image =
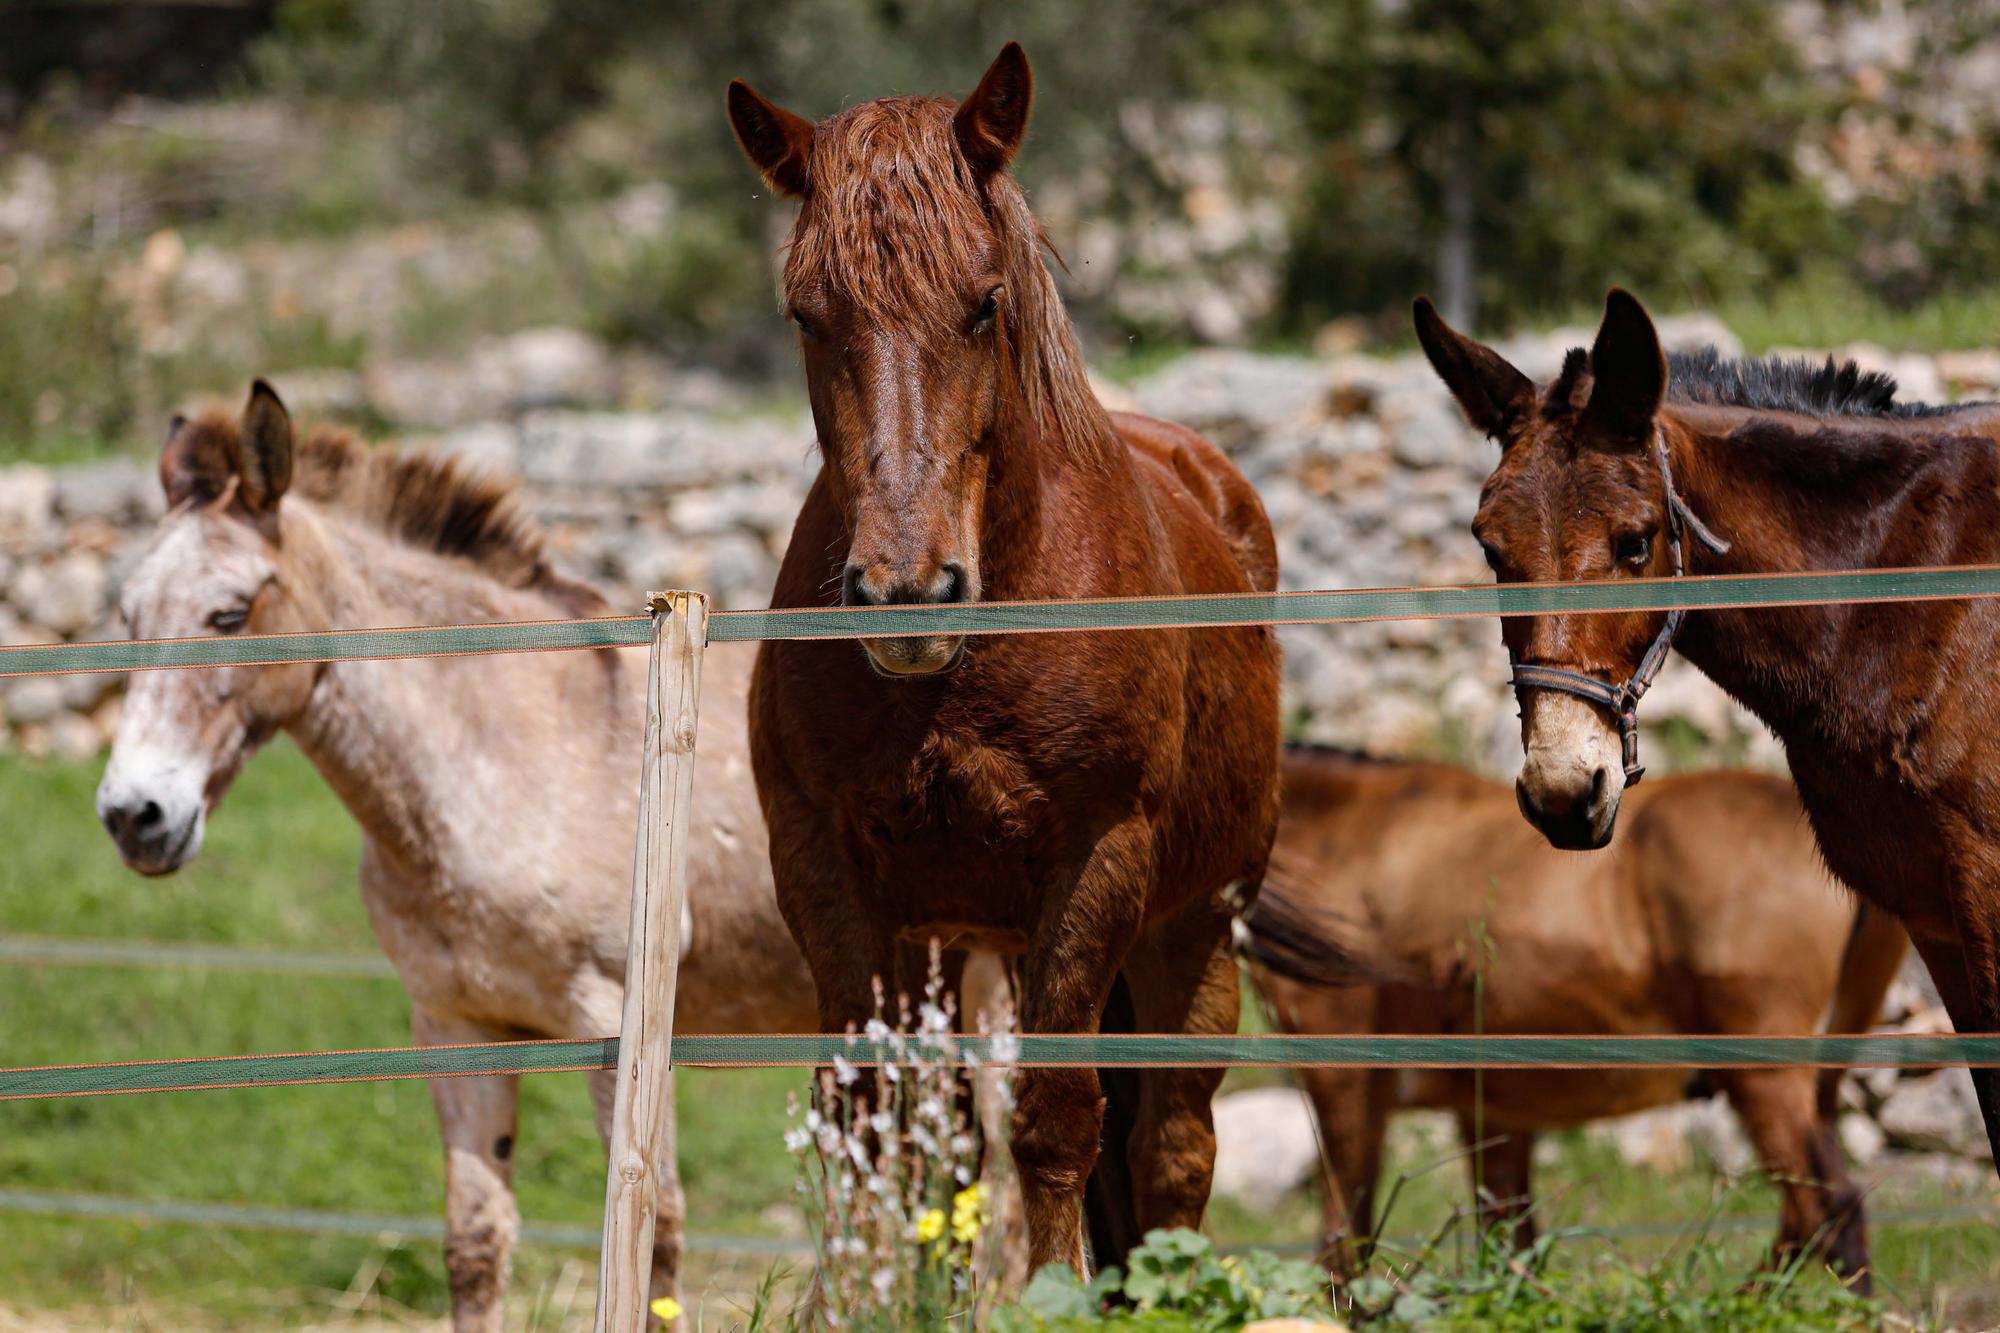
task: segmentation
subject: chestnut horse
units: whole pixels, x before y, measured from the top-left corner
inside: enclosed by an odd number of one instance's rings
[[[1598,856],[1557,852],[1518,818],[1511,791],[1448,764],[1392,762],[1319,747],[1288,746],[1280,769],[1285,798],[1271,874],[1293,897],[1369,936],[1371,954],[1404,972],[1399,983],[1315,989],[1252,969],[1281,1028],[1304,1033],[1789,1034],[1868,1031],[1908,946],[1893,919],[1855,904],[1822,868],[1791,784],[1769,774],[1722,772],[1663,779],[1633,792],[1622,838]],[[1301,1071],[1327,1153],[1323,1244],[1336,1271],[1366,1251],[1386,1120],[1394,1109],[1426,1106],[1454,1111],[1467,1140],[1505,1136],[1474,1161],[1488,1215],[1513,1219],[1518,1244],[1533,1238],[1529,1176],[1535,1133],[1681,1101],[1689,1091],[1686,1071],[1663,1069],[1496,1071],[1321,1068]],[[1784,1069],[1715,1070],[1702,1081],[1725,1093],[1782,1197],[1777,1259],[1811,1249],[1866,1285],[1867,1248],[1861,1198],[1845,1173],[1835,1127],[1840,1070]]]
[[[927,938],[979,940],[1020,955],[1018,997],[1025,1032],[1096,1032],[1108,1013],[1146,1033],[1232,1033],[1239,1013],[1230,906],[1260,885],[1277,817],[1278,656],[1269,627],[764,644],[751,696],[752,758],[765,811],[779,902],[813,973],[823,1025],[834,1032],[871,1015],[873,978],[893,978],[900,943]],[[1217,449],[1185,428],[1105,411],[1093,394],[1025,197],[1006,171],[1027,126],[1032,76],[1019,46],[1008,45],[964,103],[908,96],[868,102],[814,126],[735,82],[727,98],[736,137],[769,185],[800,202],[781,283],[787,314],[796,325],[822,461],[792,535],[771,601],[781,607],[1241,592],[1275,587],[1274,540],[1257,496]],[[1022,1070],[1013,1133],[1033,1262],[1082,1264],[1081,1199],[1095,1166],[1108,1213],[1092,1234],[1104,1262],[1148,1227],[1198,1224],[1211,1186],[1215,1070],[1157,1069],[1109,1080],[1111,1126],[1097,1072],[1072,1068]]]
[[[1936,407],[1895,402],[1893,380],[1845,366],[1663,355],[1653,323],[1633,296],[1613,290],[1591,352],[1572,352],[1556,382],[1542,390],[1492,350],[1449,329],[1426,301],[1416,305],[1417,332],[1430,359],[1476,426],[1500,442],[1500,462],[1486,483],[1473,528],[1501,582],[2000,563],[2000,403]],[[1518,786],[1522,810],[1557,846],[1597,845],[1609,838],[1628,776],[1611,700],[1656,644],[1672,645],[1767,724],[1784,744],[1805,810],[1831,871],[1906,926],[1959,1032],[2000,1031],[2000,785],[2000,706],[1987,685],[2000,650],[2000,604],[1986,599],[1689,612],[1675,637],[1669,616],[1645,612],[1505,618],[1501,632],[1517,669],[1526,760]],[[1971,1071],[1989,1137],[2000,1151],[2000,1069]]]

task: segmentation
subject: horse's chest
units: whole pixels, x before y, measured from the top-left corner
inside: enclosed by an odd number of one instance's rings
[[[836,803],[850,840],[884,875],[895,876],[903,865],[939,859],[991,859],[1023,844],[1050,815],[1050,793],[1021,755],[977,735],[933,733],[901,756],[890,757],[866,780],[841,791]]]
[[[1943,831],[1938,826],[1936,800],[1888,776],[1864,774],[1859,764],[1813,763],[1793,751],[1793,773],[1827,868],[1865,899],[1905,919],[1920,934],[1925,928],[1924,918],[1946,908],[1945,892],[1951,878]]]

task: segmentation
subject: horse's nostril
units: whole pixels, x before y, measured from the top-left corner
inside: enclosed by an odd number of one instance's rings
[[[843,589],[845,604],[852,606],[867,606],[875,604],[875,598],[870,595],[864,583],[862,567],[856,564],[850,564],[845,567]]]
[[[1601,766],[1594,771],[1589,804],[1593,808],[1597,807],[1604,799],[1607,780],[1608,770]]]
[[[157,826],[163,820],[163,812],[158,804],[152,801],[147,801],[138,813],[136,821],[137,827],[144,830]]]
[[[964,567],[956,562],[948,562],[941,567],[941,584],[937,600],[941,603],[957,603],[966,600],[969,593],[969,582]]]

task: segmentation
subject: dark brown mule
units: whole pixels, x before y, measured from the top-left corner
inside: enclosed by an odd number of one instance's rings
[[[753,754],[781,905],[814,973],[823,1023],[834,1032],[872,1013],[871,979],[893,976],[899,941],[929,936],[987,941],[1020,954],[1020,1018],[1030,1032],[1096,1031],[1112,998],[1140,1032],[1233,1033],[1239,1005],[1226,889],[1258,886],[1274,832],[1279,731],[1277,647],[1268,628],[765,644],[752,688]],[[862,104],[815,126],[733,83],[728,108],[740,143],[771,186],[802,201],[783,275],[784,301],[797,326],[823,463],[797,521],[772,600],[783,607],[1270,590],[1276,581],[1274,542],[1257,496],[1217,449],[1189,431],[1140,417],[1107,415],[1093,395],[1025,197],[1006,172],[1027,124],[1031,73],[1020,48],[1009,44],[965,103],[907,96]],[[1114,1083],[1106,1183],[1128,1168],[1121,1228],[1197,1224],[1211,1187],[1213,1070],[1146,1070],[1126,1107]],[[1024,1070],[1013,1136],[1035,1262],[1081,1263],[1080,1200],[1106,1127],[1105,1098],[1094,1070]]]
[[[1941,408],[1895,403],[1893,381],[1845,366],[1664,356],[1650,318],[1631,295],[1614,290],[1592,351],[1573,353],[1556,383],[1542,391],[1491,350],[1450,330],[1425,301],[1417,303],[1417,330],[1429,357],[1476,425],[1501,443],[1501,460],[1485,486],[1474,529],[1501,581],[1627,577],[1671,572],[1669,510],[1668,470],[1684,511],[1715,532],[1728,551],[1684,541],[1685,569],[1701,574],[2000,563],[2000,404]],[[2000,602],[1976,600],[1776,608],[1690,613],[1675,646],[1781,738],[1818,843],[1835,875],[1904,922],[1960,1032],[2000,1031],[2000,703],[1990,683],[2000,652]],[[1523,809],[1559,845],[1608,839],[1623,787],[1611,714],[1584,699],[1529,686],[1521,695],[1526,761],[1519,787]],[[1623,682],[1665,625],[1662,614],[1630,613],[1506,619],[1502,632],[1513,660]],[[1989,1137],[2000,1151],[2000,1070],[1972,1070]]]
[[[1318,988],[1256,973],[1280,1026],[1294,1032],[1638,1035],[1665,1032],[1753,1035],[1870,1029],[1908,943],[1887,915],[1862,909],[1823,870],[1791,784],[1771,775],[1731,771],[1657,780],[1632,793],[1622,836],[1601,855],[1561,853],[1520,820],[1506,788],[1446,764],[1389,762],[1315,747],[1287,747],[1281,770],[1284,799],[1272,874],[1297,900],[1342,920],[1406,978],[1394,984]],[[1340,1068],[1302,1071],[1325,1141],[1324,1242],[1333,1267],[1344,1268],[1370,1237],[1384,1131],[1391,1111],[1421,1106],[1454,1111],[1468,1140],[1502,1138],[1480,1158],[1486,1212],[1514,1220],[1518,1244],[1533,1238],[1529,1176],[1535,1133],[1683,1100],[1687,1071],[1627,1069],[1487,1072]],[[1846,1176],[1835,1128],[1840,1070],[1784,1069],[1716,1070],[1705,1080],[1726,1094],[1783,1200],[1776,1258],[1811,1250],[1866,1283],[1867,1247],[1860,1195]]]

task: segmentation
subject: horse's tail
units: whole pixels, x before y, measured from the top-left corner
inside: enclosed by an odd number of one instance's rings
[[[1909,945],[1909,938],[1897,918],[1860,902],[1844,951],[1824,1031],[1830,1034],[1864,1034],[1878,1021],[1887,989],[1896,976]],[[1816,1088],[1818,1113],[1823,1123],[1832,1124],[1837,1114],[1839,1091],[1845,1068],[1828,1068],[1819,1072]]]
[[[1310,903],[1308,887],[1290,888],[1266,878],[1258,887],[1232,884],[1224,894],[1232,913],[1231,942],[1239,958],[1274,975],[1308,986],[1325,987],[1392,983],[1406,979],[1403,970],[1387,962],[1365,958],[1356,946],[1361,933],[1355,924]]]

